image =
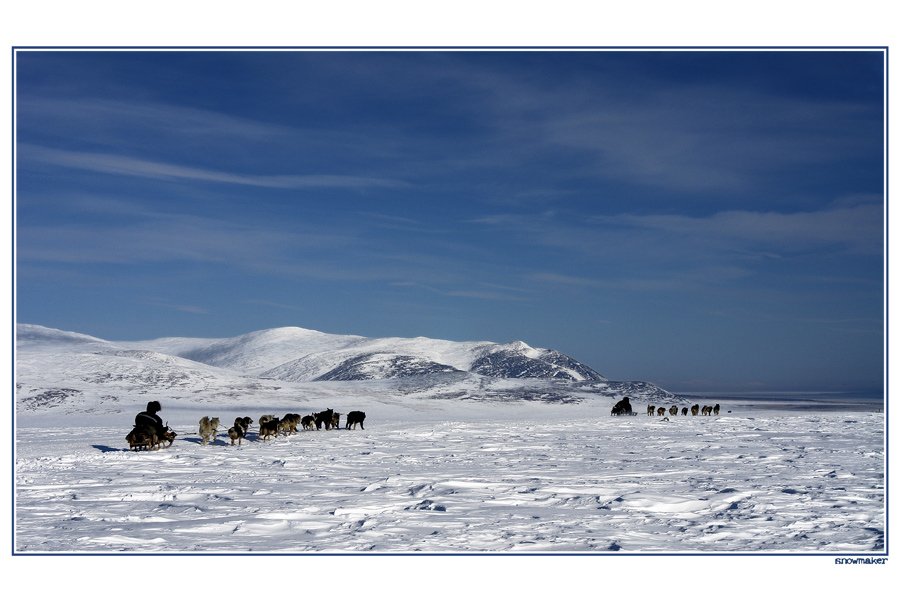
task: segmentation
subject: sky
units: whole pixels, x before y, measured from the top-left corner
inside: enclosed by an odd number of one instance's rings
[[[675,392],[858,391],[881,394],[884,376],[884,54],[879,51],[254,51],[19,51],[15,54],[16,84],[16,320],[116,340],[138,340],[169,336],[228,337],[266,328],[296,326],[339,334],[525,342],[569,354],[612,380],[648,380]]]

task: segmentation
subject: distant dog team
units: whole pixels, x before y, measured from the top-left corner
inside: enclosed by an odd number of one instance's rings
[[[704,406],[701,408],[698,403],[693,405],[689,408],[686,406],[681,408],[680,412],[682,416],[687,416],[689,412],[691,416],[703,415],[701,416],[719,415],[720,411],[720,406],[718,403],[713,406]],[[662,417],[666,415],[667,409],[662,406],[658,407],[654,405],[647,405],[647,416],[657,416]],[[669,416],[676,416],[680,413],[677,405],[672,405],[668,410]],[[613,411],[615,414],[615,406]]]

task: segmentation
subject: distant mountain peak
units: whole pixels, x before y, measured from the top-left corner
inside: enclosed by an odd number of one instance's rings
[[[28,324],[17,324],[16,333],[17,342],[60,344],[73,343],[85,343],[104,344],[109,342],[102,339],[87,335],[38,325]]]
[[[374,380],[378,379],[399,378],[458,372],[463,372],[454,367],[413,356],[388,353],[370,353],[355,356],[345,361],[330,371],[316,378],[319,381]]]

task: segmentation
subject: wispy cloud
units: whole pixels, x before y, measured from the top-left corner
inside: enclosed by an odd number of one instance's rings
[[[486,161],[504,160],[527,164],[543,159],[559,166],[565,176],[596,180],[597,176],[650,189],[719,194],[753,190],[776,174],[803,167],[822,166],[864,158],[878,160],[882,146],[882,113],[869,105],[827,98],[800,98],[786,94],[780,95],[733,81],[696,83],[643,79],[636,73],[628,79],[630,86],[623,88],[619,78],[604,77],[602,61],[598,61],[596,78],[555,79],[553,87],[518,73],[468,65],[450,66],[441,73],[459,86],[475,91],[471,97],[486,132],[490,154],[478,153]],[[718,202],[730,201],[725,195]]]
[[[149,300],[144,303],[153,306],[173,310],[182,313],[197,315],[206,315],[210,313],[207,309],[199,306],[193,305],[180,304],[157,300]]]
[[[77,124],[88,132],[93,132],[95,141],[121,135],[118,129],[125,123],[132,129],[159,131],[168,130],[181,136],[190,137],[220,136],[226,132],[231,139],[248,140],[269,140],[283,136],[292,136],[298,134],[281,124],[264,122],[219,112],[181,105],[140,101],[128,101],[92,97],[58,98],[27,95],[17,98],[18,117],[31,127],[57,129]]]
[[[884,239],[884,207],[880,204],[863,204],[852,206],[834,206],[816,211],[794,212],[756,211],[724,211],[702,216],[682,214],[595,214],[576,218],[547,213],[537,214],[497,214],[472,218],[469,223],[502,231],[518,233],[539,244],[604,256],[662,249],[668,254],[690,252],[695,255],[712,257],[724,251],[747,258],[778,258],[787,254],[826,249],[831,252],[882,255]]]
[[[784,213],[744,211],[728,211],[700,217],[681,215],[641,215],[627,214],[608,216],[594,216],[591,221],[606,228],[626,228],[630,231],[683,239],[691,244],[707,245],[711,247],[745,247],[748,253],[753,254],[761,247],[770,251],[772,257],[777,257],[779,253],[835,247],[846,252],[879,255],[883,253],[884,210],[882,205],[868,204],[849,207],[842,206],[816,211]]]
[[[299,254],[340,249],[355,243],[352,234],[296,225],[271,224],[249,219],[244,222],[172,212],[162,212],[134,203],[110,203],[98,203],[95,208],[112,207],[129,217],[124,222],[82,221],[54,225],[30,223],[21,224],[17,231],[18,260],[50,262],[65,264],[89,263],[102,264],[158,264],[183,261],[225,264],[246,268],[269,265],[281,265]]]
[[[29,144],[18,145],[19,161],[34,161],[45,164],[79,170],[108,174],[167,180],[180,179],[222,184],[232,184],[255,187],[283,189],[306,189],[323,188],[346,189],[389,188],[403,188],[411,186],[408,182],[394,179],[337,174],[271,175],[252,175],[200,168],[123,156],[101,153],[67,151]]]
[[[511,287],[503,287],[508,289],[503,291],[497,287],[492,287],[488,285],[484,285],[479,288],[463,289],[449,289],[435,286],[420,282],[404,281],[392,282],[392,286],[403,288],[413,288],[426,291],[433,294],[448,297],[476,299],[488,301],[518,302],[527,300],[527,297],[520,294],[516,294]],[[514,289],[520,292],[525,292],[520,289]]]
[[[280,303],[262,299],[249,299],[244,301],[244,304],[260,306],[293,311],[304,311],[306,308],[296,305]]]
[[[844,205],[836,204],[818,211],[796,212],[748,211],[725,211],[703,216],[676,214],[620,214],[583,216],[539,214],[494,214],[474,219],[469,223],[500,236],[511,237],[523,244],[536,245],[557,258],[544,269],[526,270],[527,279],[542,286],[575,291],[690,291],[711,290],[724,285],[764,288],[781,286],[769,275],[784,270],[794,273],[795,284],[801,279],[809,285],[833,286],[824,279],[849,276],[826,266],[834,265],[840,271],[841,262],[880,257],[884,249],[884,207],[879,204]],[[813,268],[810,257],[816,257]]]
[[[293,155],[332,156],[379,158],[395,158],[402,138],[395,130],[392,136],[370,124],[361,124],[353,128],[318,126],[298,126],[293,120],[285,121],[282,113],[273,116],[273,121],[265,121],[227,112],[208,110],[186,105],[151,102],[141,99],[124,100],[76,96],[57,98],[23,94],[17,100],[17,121],[21,140],[74,140],[93,149],[115,149],[115,153],[141,156],[149,149],[162,149],[199,156],[212,155],[246,159],[260,155],[271,157],[281,153]]]
[[[386,216],[382,221],[400,226],[400,230],[377,228],[354,212],[341,217],[332,215],[324,222],[296,216],[283,220],[265,215],[245,214],[239,221],[229,214],[212,216],[198,215],[176,209],[162,210],[172,205],[105,197],[55,195],[52,201],[29,200],[29,210],[38,213],[52,205],[59,219],[58,223],[32,220],[21,220],[17,233],[17,260],[28,265],[32,275],[38,265],[85,266],[114,265],[150,269],[172,264],[217,267],[296,282],[311,280],[352,283],[414,281],[429,284],[442,295],[500,300],[516,298],[516,290],[501,288],[502,282],[481,286],[478,282],[492,282],[496,267],[481,260],[478,246],[465,245],[418,224],[415,220]],[[408,227],[414,234],[402,233]]]
[[[681,269],[654,268],[650,267],[634,268],[635,272],[642,275],[627,275],[618,271],[605,277],[585,277],[553,272],[537,272],[526,276],[532,281],[561,288],[576,289],[638,292],[683,291],[694,291],[721,286],[725,283],[733,283],[751,275],[752,271],[734,266],[716,266],[700,267],[688,265]]]
[[[118,150],[79,158],[55,156],[58,164],[85,169],[84,163],[98,162],[98,172],[196,180],[272,188],[346,187],[350,188],[403,187],[414,181],[494,170],[522,173],[535,164],[554,168],[533,170],[540,180],[495,193],[495,203],[518,204],[530,197],[549,199],[581,191],[582,182],[613,181],[650,189],[703,193],[746,191],[774,174],[812,165],[820,166],[876,155],[881,147],[881,115],[858,104],[830,99],[800,99],[728,84],[630,80],[625,90],[603,74],[602,59],[597,61],[598,77],[548,80],[457,56],[445,55],[416,60],[404,58],[362,62],[330,56],[330,65],[339,64],[350,85],[376,85],[386,78],[403,93],[429,98],[434,112],[461,125],[435,139],[403,120],[388,122],[372,117],[350,127],[299,127],[300,121],[271,122],[175,104],[95,98],[58,99],[27,95],[19,99],[19,121],[27,131],[41,134],[24,139],[51,140],[62,132],[69,138],[89,142],[92,148]],[[160,162],[147,158],[146,149],[191,153],[227,155],[238,165],[255,155],[268,155],[275,148],[281,153],[369,167],[367,173],[259,174],[231,170],[203,168],[180,159]],[[457,91],[448,101],[447,88]],[[329,93],[321,92],[325,104]]]
[[[833,138],[865,128],[872,132],[870,151],[880,148],[879,123],[859,107],[842,103],[811,103],[721,88],[698,89],[687,87],[676,87],[624,103],[606,93],[581,108],[559,114],[550,113],[542,126],[546,142],[579,153],[610,178],[627,179],[645,186],[690,191],[727,191],[744,190],[771,171],[780,171],[786,167],[826,163],[844,157],[858,156],[863,151],[856,138],[847,135],[840,145]],[[847,124],[838,133],[822,125]],[[737,114],[745,116],[740,121],[733,118]],[[708,98],[707,102],[697,102],[696,98]]]
[[[529,277],[537,282],[560,285],[579,287],[594,287],[598,288],[608,286],[608,283],[600,279],[568,275],[564,274],[548,272],[538,272],[530,275]]]

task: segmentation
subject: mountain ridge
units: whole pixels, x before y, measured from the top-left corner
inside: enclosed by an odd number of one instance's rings
[[[114,341],[24,323],[17,328],[16,375],[16,411],[30,414],[48,412],[83,415],[130,412],[155,399],[165,399],[167,407],[190,407],[200,412],[210,408],[260,406],[318,410],[330,403],[342,408],[349,400],[407,407],[411,410],[429,404],[538,402],[544,404],[576,404],[593,400],[604,404],[627,394],[633,401],[676,402],[680,397],[644,381],[610,381],[591,368],[557,351],[532,347],[521,341],[503,344],[480,341],[462,343],[421,337],[372,339],[353,335],[336,335],[294,328],[259,331],[228,339],[168,338],[134,342]]]
[[[17,328],[17,337],[35,347],[44,340],[54,345],[62,343],[115,350],[150,351],[182,358],[210,366],[234,371],[244,376],[274,378],[296,382],[319,380],[341,367],[356,367],[342,373],[341,379],[373,379],[384,373],[383,379],[426,374],[430,367],[436,372],[455,370],[499,378],[524,378],[602,381],[606,379],[599,372],[558,351],[533,347],[522,341],[499,343],[484,341],[453,341],[423,337],[407,338],[369,338],[357,335],[336,335],[298,327],[282,327],[255,331],[234,337],[220,339],[172,337],[141,341],[108,341],[87,335],[21,323]]]

